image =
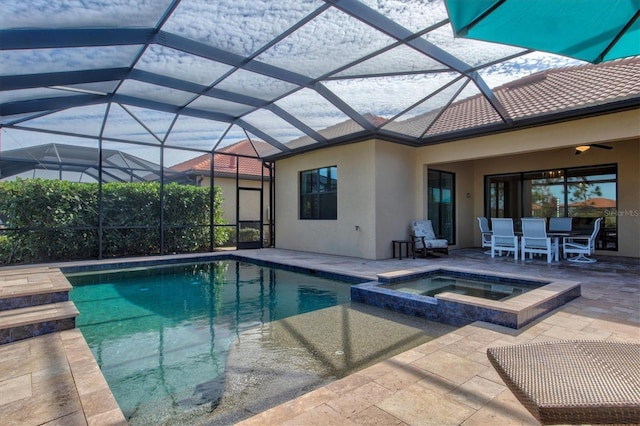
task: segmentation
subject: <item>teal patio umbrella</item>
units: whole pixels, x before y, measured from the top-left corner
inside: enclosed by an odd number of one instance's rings
[[[597,63],[624,57],[640,55],[640,0],[445,0],[451,23],[456,36],[510,45],[562,55],[593,63]]]

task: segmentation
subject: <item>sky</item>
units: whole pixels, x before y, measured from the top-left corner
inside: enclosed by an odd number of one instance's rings
[[[442,64],[404,45],[398,46],[348,68],[352,62],[392,45],[395,40],[351,16],[318,0],[277,1],[273,0],[183,0],[161,27],[161,31],[195,40],[218,49],[312,78],[322,78],[319,83],[361,114],[371,113],[388,119],[400,114],[407,118],[448,103],[451,94],[437,93],[440,87],[459,75],[441,71]],[[235,70],[226,64],[153,43],[143,52],[143,46],[109,46],[3,51],[0,76],[132,66],[136,69],[180,79],[272,103],[316,131],[347,120],[347,115],[312,88],[298,89],[296,85],[247,70]],[[171,1],[166,0],[4,0],[0,28],[152,27],[160,22]],[[118,94],[146,98],[179,106],[183,105],[238,116],[284,144],[305,134],[267,109],[251,112],[247,105],[210,97],[195,98],[195,94],[128,79],[118,89]],[[104,136],[155,144],[165,139],[173,114],[114,104],[108,111]],[[206,150],[233,143],[248,136],[241,128],[222,122],[180,116],[167,139],[166,144]],[[441,0],[362,0],[363,4],[391,19],[411,32],[431,27],[448,18]],[[472,67],[484,66],[502,57],[524,51],[519,48],[454,38],[449,24],[421,36],[424,40],[451,53]],[[542,70],[581,63],[561,56],[535,52],[480,69],[479,73],[490,88]],[[98,136],[107,109],[105,104],[68,110],[31,120],[21,125]],[[60,143],[96,143],[87,138],[54,137],[38,133],[2,128],[2,151],[54,141]],[[35,88],[0,92],[0,103],[77,94],[60,88]],[[98,93],[108,93],[116,89],[116,81],[74,87]],[[194,152],[173,153],[167,164],[171,165],[195,156]],[[144,147],[111,143],[134,155],[146,155]],[[475,95],[480,91],[470,83],[457,99]],[[297,24],[310,14],[315,14],[303,25]],[[410,111],[406,111],[428,97],[428,101]],[[279,41],[271,47],[264,48],[275,37]],[[381,72],[398,74],[380,76]]]

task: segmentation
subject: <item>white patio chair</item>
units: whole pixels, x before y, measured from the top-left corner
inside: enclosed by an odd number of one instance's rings
[[[522,259],[525,259],[527,252],[532,260],[534,254],[547,254],[547,263],[551,263],[554,256],[556,256],[558,248],[558,238],[553,239],[547,236],[546,229],[546,220],[541,218],[522,218],[522,230],[523,234],[521,240],[521,249]]]
[[[424,220],[422,221],[413,221],[411,225],[411,234],[415,244],[415,251],[422,254],[424,257],[429,252],[443,252],[448,254],[448,243],[447,239],[437,238],[433,230],[432,224],[430,220]]]
[[[548,232],[553,233],[564,233],[572,231],[572,217],[551,217],[549,220]]]
[[[602,218],[597,218],[594,223],[594,227],[591,235],[573,236],[563,237],[563,257],[569,261],[579,263],[593,263],[597,260],[586,256],[594,254],[595,248],[595,241],[599,232]],[[576,256],[568,258],[568,254],[576,254]]]
[[[492,233],[489,227],[488,219],[485,217],[477,217],[479,228],[480,227],[482,248],[491,248],[491,237]],[[492,252],[489,250],[484,253],[489,254]]]
[[[514,260],[518,260],[518,237],[514,234],[513,223],[513,219],[509,218],[492,218],[491,255],[493,259],[497,251],[501,257],[502,252],[514,252]]]

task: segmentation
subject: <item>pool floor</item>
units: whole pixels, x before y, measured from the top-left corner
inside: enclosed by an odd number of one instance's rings
[[[225,370],[230,344],[245,331],[281,319],[349,302],[349,283],[282,269],[271,268],[235,260],[221,260],[207,263],[173,265],[169,267],[140,267],[116,271],[100,271],[66,275],[74,286],[70,296],[81,313],[76,323],[82,332],[128,421],[133,425],[164,423],[169,419],[210,412],[218,406],[225,388]]]
[[[206,419],[211,424],[233,424],[253,413],[257,413],[307,393],[312,390],[438,338],[458,328],[366,305],[349,303],[276,321],[246,331],[239,336],[230,347],[225,382],[227,388],[219,405]]]

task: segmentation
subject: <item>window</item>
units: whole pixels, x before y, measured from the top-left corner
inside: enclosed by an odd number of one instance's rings
[[[428,217],[432,222],[433,228],[436,235],[440,238],[446,238],[450,244],[454,244],[455,237],[454,232],[455,227],[454,218],[455,214],[454,205],[455,175],[452,173],[430,169],[428,172]]]
[[[337,220],[337,166],[332,166],[300,172],[300,219],[333,220]]]

